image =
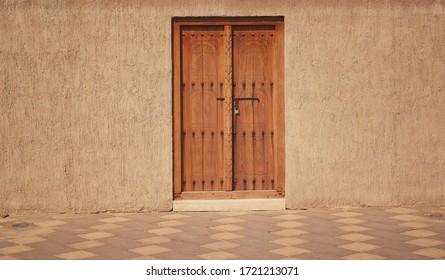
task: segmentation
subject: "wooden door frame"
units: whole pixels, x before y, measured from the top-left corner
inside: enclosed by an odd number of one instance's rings
[[[173,199],[177,200],[182,199],[229,199],[252,198],[271,198],[284,197],[285,189],[285,124],[284,113],[285,109],[284,80],[284,17],[173,17],[172,22],[173,91],[172,95],[173,101]],[[226,26],[228,25],[232,26],[249,25],[273,25],[278,34],[276,44],[276,50],[278,50],[276,69],[274,76],[275,89],[278,93],[273,95],[273,111],[276,112],[274,116],[274,127],[277,128],[276,139],[274,164],[276,177],[276,189],[271,191],[240,191],[198,192],[191,194],[182,193],[182,154],[181,119],[182,115],[181,85],[181,28],[184,26]]]

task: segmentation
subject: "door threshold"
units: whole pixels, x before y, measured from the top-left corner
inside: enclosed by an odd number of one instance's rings
[[[285,210],[285,198],[274,198],[272,199],[247,199],[213,200],[173,200],[173,211],[178,212],[196,212],[200,211],[209,212],[236,211],[276,211]]]

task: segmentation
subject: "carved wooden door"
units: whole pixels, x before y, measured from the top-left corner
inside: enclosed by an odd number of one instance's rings
[[[284,196],[284,140],[282,75],[282,24],[261,25],[257,24],[225,24],[218,25],[175,25],[175,104],[175,199],[279,197]]]

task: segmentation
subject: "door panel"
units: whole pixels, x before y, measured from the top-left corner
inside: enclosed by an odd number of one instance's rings
[[[233,62],[235,86],[233,92],[235,106],[239,107],[239,114],[234,115],[234,173],[234,190],[267,190],[274,189],[273,162],[273,102],[272,95],[274,63],[275,30],[262,30],[257,28],[249,30],[244,26],[243,30],[235,30],[233,44],[234,62]]]
[[[182,104],[183,152],[183,174],[182,187],[183,191],[208,191],[221,190],[223,144],[219,131],[223,130],[223,117],[222,104],[216,100],[221,93],[219,84],[222,79],[222,63],[223,41],[222,32],[215,30],[183,30],[182,35],[182,90],[183,100]]]
[[[187,25],[174,28],[175,42],[180,42],[180,46],[174,49],[174,63],[180,67],[175,66],[174,117],[175,126],[175,171],[180,166],[180,172],[175,172],[175,199],[207,199],[265,197],[284,197],[282,184],[283,180],[284,163],[283,111],[282,69],[282,56],[278,55],[277,48],[282,48],[282,24],[273,25],[256,24],[248,25]],[[180,161],[177,160],[176,151],[180,152]],[[179,148],[176,142],[180,138]],[[180,134],[176,131],[179,126]]]

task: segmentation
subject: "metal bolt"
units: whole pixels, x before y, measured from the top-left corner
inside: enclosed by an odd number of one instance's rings
[[[204,135],[204,131],[201,131],[201,135],[203,136]]]
[[[210,86],[213,87],[214,83],[212,82],[211,81]]]
[[[195,84],[193,81],[191,84],[194,88]]]
[[[222,134],[220,135],[224,135],[224,131],[219,132]]]
[[[192,136],[195,136],[195,132],[193,130],[192,132]]]
[[[204,86],[204,82],[201,82],[201,86]]]
[[[211,133],[212,137],[214,135],[214,131],[212,131]]]
[[[220,183],[223,184],[224,182],[224,180],[220,180]]]
[[[252,131],[252,135],[255,136],[255,131]]]
[[[244,130],[242,133],[244,137],[246,133],[246,132]]]
[[[184,131],[183,130],[182,135],[186,135],[186,131]]]

